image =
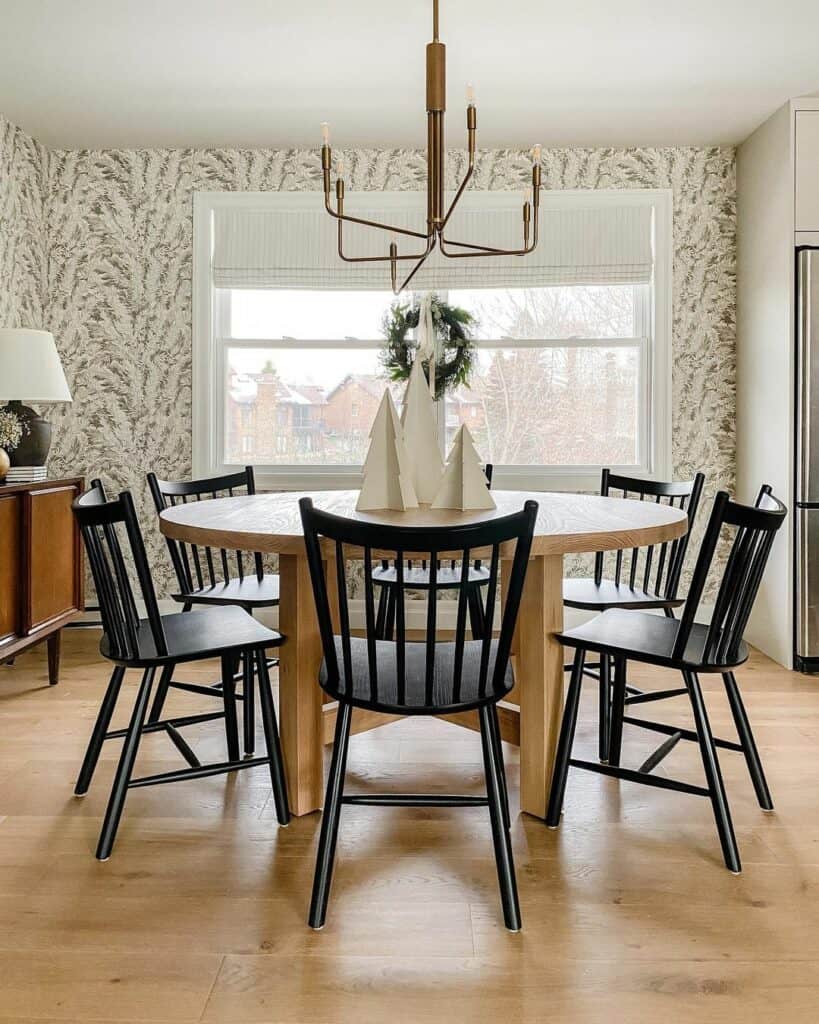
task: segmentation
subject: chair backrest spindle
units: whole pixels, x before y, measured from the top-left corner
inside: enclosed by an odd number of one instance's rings
[[[627,570],[628,586],[633,590],[640,582],[644,591],[652,592],[665,599],[676,599],[689,538],[699,505],[704,479],[703,473],[697,473],[692,480],[678,482],[660,482],[622,476],[613,473],[608,469],[602,469],[600,494],[605,497],[619,496],[623,498],[642,501],[653,498],[656,504],[666,503],[671,507],[686,511],[689,519],[689,529],[683,537],[660,544],[655,562],[655,545],[629,549],[626,555],[622,549],[616,551],[614,559],[613,581],[620,586]],[[598,552],[595,558],[594,578],[598,586],[602,581],[605,570],[606,552]]]
[[[735,528],[730,551],[720,581],[703,652],[704,660],[715,663],[730,662],[736,655],[750,614],[776,533],[780,528],[787,513],[785,505],[774,497],[769,486],[764,485],[752,507],[731,500],[727,492],[718,492],[697,560],[688,596],[683,611],[673,653],[673,658],[683,658],[722,532],[727,528]]]
[[[537,503],[528,501],[521,512],[479,523],[434,527],[406,527],[342,518],[314,508],[310,499],[302,498],[300,508],[328,680],[346,697],[353,672],[368,672],[369,682],[359,677],[357,694],[364,687],[372,703],[417,710],[437,707],[442,692],[459,694],[467,662],[483,693],[488,685],[504,685],[537,511]],[[374,589],[372,580],[374,551],[395,568],[395,630],[391,639],[375,639]],[[417,563],[423,560],[429,568],[424,639],[407,642],[405,570],[410,557]],[[466,640],[470,571],[476,554],[490,560],[486,608],[487,628],[480,640]],[[364,569],[366,646],[357,639],[359,655],[352,654],[352,627],[346,611],[347,563],[363,559]],[[453,557],[461,563],[457,589],[447,576],[446,588],[458,591],[454,642],[438,639],[438,594],[442,588],[439,577]],[[336,548],[336,580],[340,590],[338,623],[335,633],[329,609],[328,585],[323,568],[322,546],[330,543]],[[498,639],[493,638],[492,631],[501,554],[512,561]],[[414,691],[407,692],[411,666]]]
[[[139,652],[139,636],[141,628],[136,597],[123,553],[118,527],[123,530],[156,655],[167,655],[167,644],[143,540],[131,494],[124,490],[116,500],[108,500],[101,482],[95,479],[89,489],[75,500],[72,507],[85,545],[100,606],[100,612],[112,657],[125,660],[136,658]]]
[[[236,496],[243,492],[250,496],[256,493],[254,472],[252,466],[246,466],[243,471],[219,477],[188,481],[175,481],[161,480],[153,472],[147,475],[150,491],[158,514],[179,503],[186,504],[189,499],[197,501]],[[230,582],[233,576],[231,569],[231,553],[223,548],[215,549],[194,544],[189,544],[166,537],[166,541],[177,579],[181,595]],[[246,575],[243,551],[232,552],[237,578],[242,581]],[[262,553],[253,552],[253,567],[258,579],[262,580],[264,573]]]

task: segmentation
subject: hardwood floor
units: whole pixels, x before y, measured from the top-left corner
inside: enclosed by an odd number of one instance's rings
[[[49,688],[45,649],[32,650],[0,670],[0,1021],[185,1022],[287,1024],[490,1021],[575,1024],[634,1022],[815,1022],[819,1012],[819,680],[789,674],[758,655],[738,675],[778,809],[771,815],[759,811],[741,754],[721,756],[745,871],[734,877],[723,866],[709,802],[580,773],[570,774],[563,825],[557,833],[518,813],[517,750],[506,747],[524,931],[514,936],[503,929],[487,814],[483,811],[345,807],[339,840],[339,858],[326,929],[314,933],[305,926],[319,814],[305,816],[278,830],[266,770],[131,792],[112,860],[99,864],[93,856],[118,744],[108,743],[88,797],[73,798],[73,784],[107,676],[93,631],[70,631],[65,635],[61,684]],[[401,721],[351,739],[350,788],[478,792],[483,780],[479,737],[448,723],[416,719]],[[718,680],[704,677],[714,732],[733,738],[729,710]],[[145,739],[139,760],[156,771],[177,764],[175,750],[163,736]],[[695,781],[702,777],[695,745],[683,744],[662,769]],[[586,687],[578,740],[592,757],[596,749],[595,690]],[[222,751],[219,722],[185,732],[195,749],[208,756]],[[623,763],[636,765],[651,750],[655,737],[627,726]],[[684,697],[647,708],[657,718],[687,722]],[[175,693],[173,708],[201,708],[205,699]],[[135,688],[126,685],[116,724],[124,724]],[[187,679],[216,677],[213,664],[187,670]],[[631,678],[644,684],[667,678],[635,670]]]

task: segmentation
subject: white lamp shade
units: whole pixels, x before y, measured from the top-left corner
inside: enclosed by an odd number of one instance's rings
[[[71,396],[52,333],[40,330],[4,328],[0,330],[0,399],[39,403],[60,402],[72,402]]]

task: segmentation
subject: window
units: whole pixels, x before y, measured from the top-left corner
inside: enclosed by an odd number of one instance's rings
[[[496,288],[454,287],[436,290],[477,316],[477,360],[470,384],[449,394],[437,409],[446,446],[462,424],[467,423],[483,456],[494,464],[496,485],[536,489],[597,488],[601,464],[639,475],[665,475],[669,472],[669,338],[670,202],[666,192],[627,192],[630,202],[649,204],[653,210],[653,266],[650,279],[632,283],[505,284]],[[367,447],[369,430],[385,387],[390,386],[399,407],[403,386],[389,384],[380,362],[382,320],[394,299],[390,291],[216,286],[209,267],[214,207],[245,201],[245,196],[197,195],[194,444],[196,473],[217,473],[250,460],[256,467],[260,486],[292,488],[356,486]],[[623,201],[623,192],[591,193],[597,203]]]
[[[615,285],[450,291],[448,300],[473,312],[478,318],[479,354],[469,389],[464,387],[447,397],[447,444],[462,423],[468,423],[479,449],[488,460],[501,467],[598,467],[602,464],[639,471],[647,462],[642,414],[648,400],[645,391],[650,367],[649,338],[650,285]]]

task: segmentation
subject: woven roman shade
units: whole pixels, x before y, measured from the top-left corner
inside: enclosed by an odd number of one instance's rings
[[[653,209],[649,204],[630,201],[600,201],[600,193],[545,193],[540,216],[540,242],[535,252],[525,257],[491,257],[449,260],[436,251],[413,280],[413,289],[499,288],[581,284],[628,284],[649,282],[652,272]],[[337,255],[337,223],[325,212],[321,193],[271,193],[242,197],[240,204],[217,204],[214,211],[213,280],[216,287],[265,289],[382,290],[389,289],[389,264],[346,263]],[[506,192],[467,192],[448,226],[447,235],[461,241],[507,248],[521,246],[521,194]],[[423,232],[425,193],[348,193],[345,213]],[[387,252],[391,237],[383,231],[345,224],[343,245],[346,255],[377,256]],[[421,252],[424,241],[396,235],[400,254]],[[398,275],[403,278],[412,264],[402,261]]]

